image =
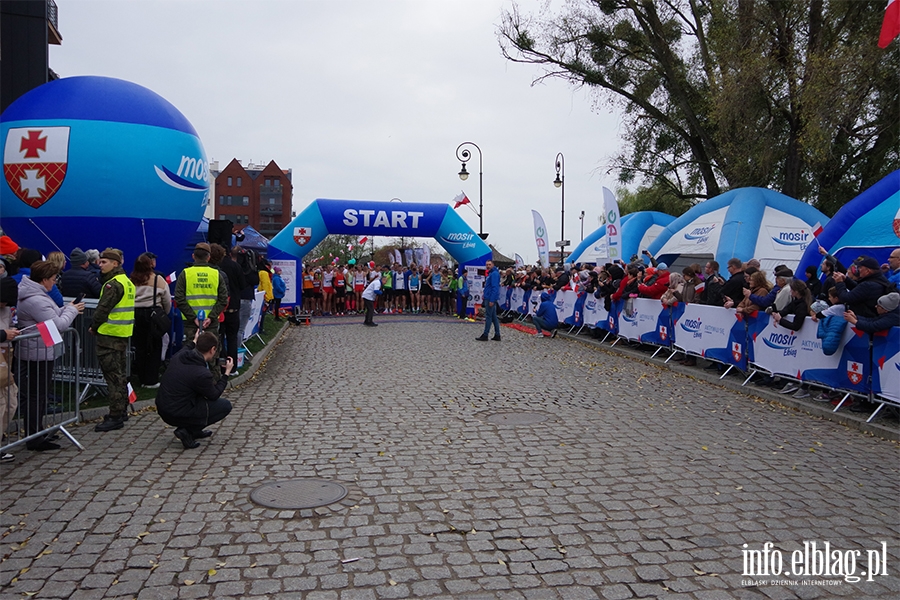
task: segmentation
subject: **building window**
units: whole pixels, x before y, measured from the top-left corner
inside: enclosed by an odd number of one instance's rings
[[[227,186],[231,187],[232,185],[232,178],[233,177],[229,176],[227,178]]]
[[[249,197],[247,196],[243,196],[242,202],[243,204],[243,206],[249,206]]]
[[[219,198],[219,203],[220,205],[224,205],[225,201],[225,197],[224,195],[220,195]]]
[[[242,177],[237,177],[237,187],[241,187],[242,185]]]
[[[275,203],[275,198],[269,198],[269,203],[270,205],[274,205]]]
[[[266,178],[265,181],[265,186],[270,187],[272,184],[272,182],[270,178]]]

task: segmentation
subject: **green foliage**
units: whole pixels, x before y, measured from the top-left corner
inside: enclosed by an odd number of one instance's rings
[[[653,186],[642,186],[633,192],[624,187],[616,189],[616,195],[621,215],[643,211],[657,211],[677,217],[683,214],[693,206],[691,201],[680,196],[677,191],[657,181]]]
[[[728,188],[751,186],[769,187],[813,204],[828,214],[900,165],[900,42],[883,51],[875,45],[883,13],[883,2],[844,0],[757,1],[753,0],[571,0],[565,14],[538,21],[513,10],[504,14],[499,33],[502,51],[512,61],[541,65],[546,71],[538,78],[555,77],[597,89],[599,97],[623,109],[623,149],[612,161],[621,181],[643,183],[635,202],[664,205],[672,195],[688,202],[717,195]]]

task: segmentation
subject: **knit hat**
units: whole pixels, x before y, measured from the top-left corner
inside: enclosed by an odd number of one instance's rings
[[[896,309],[900,304],[900,294],[894,292],[881,296],[878,300],[876,304],[886,311],[890,312]]]
[[[88,260],[86,254],[80,248],[76,247],[70,254],[70,261],[71,265],[76,266],[80,266],[89,261]]]
[[[860,256],[855,262],[856,266],[864,267],[876,271],[880,269],[878,262],[874,258],[867,256]]]
[[[282,268],[277,266],[273,269],[275,273],[279,273],[279,275],[282,271]]]
[[[666,270],[668,269],[668,265],[664,262],[659,262],[657,265],[657,269],[660,270]]]
[[[0,237],[0,255],[11,255],[16,253],[19,249],[19,246],[8,236],[4,235]]]
[[[110,248],[106,248],[100,255],[101,258],[105,258],[109,260],[113,260],[117,261],[121,266],[124,262],[123,254],[120,249]]]

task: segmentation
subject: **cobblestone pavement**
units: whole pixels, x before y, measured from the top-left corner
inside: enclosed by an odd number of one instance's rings
[[[437,318],[376,317],[379,328],[363,328],[359,319],[325,320],[290,330],[257,377],[228,394],[236,409],[197,450],[185,451],[153,411],[133,417],[122,430],[101,434],[84,425],[73,430],[87,449],[37,453],[20,450],[15,463],[2,465],[0,598],[265,598],[346,599],[432,597],[457,598],[866,598],[899,596],[897,444],[577,341],[540,339],[506,329],[502,342],[475,343],[482,325]],[[832,563],[866,571],[868,552],[886,545],[887,574],[852,582],[842,577],[744,576],[744,550],[762,550],[766,542],[774,543],[768,563],[781,556],[786,572],[805,541],[831,545]],[[343,501],[311,511],[278,511],[251,504],[248,493],[262,483],[304,477],[326,478],[344,483],[350,493]],[[489,418],[511,419],[517,410],[545,418],[531,425],[493,424]]]

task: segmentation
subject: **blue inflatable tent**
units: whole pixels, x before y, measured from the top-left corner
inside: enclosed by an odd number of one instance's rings
[[[860,255],[872,256],[880,263],[887,262],[887,258],[893,248],[900,246],[900,169],[893,172],[845,204],[835,215],[816,239],[818,243],[847,266]],[[821,260],[817,245],[813,244],[807,248],[800,261],[799,270],[818,265]]]
[[[754,257],[760,261],[762,269],[771,273],[776,265],[783,263],[795,270],[806,248],[814,241],[813,229],[816,224],[827,225],[828,218],[812,206],[771,190],[760,188],[738,188],[707,200],[693,207],[666,227],[648,249],[659,260],[668,263],[670,267],[679,269],[694,262],[702,263],[711,259],[718,261],[723,272],[728,260],[733,257],[746,261]]]
[[[621,216],[621,227],[622,259],[627,261],[633,254],[639,254],[642,250],[647,249],[664,228],[674,221],[676,217],[656,211],[642,211]],[[610,261],[606,244],[606,225],[604,224],[585,238],[566,259],[565,263],[592,263],[601,265]]]

